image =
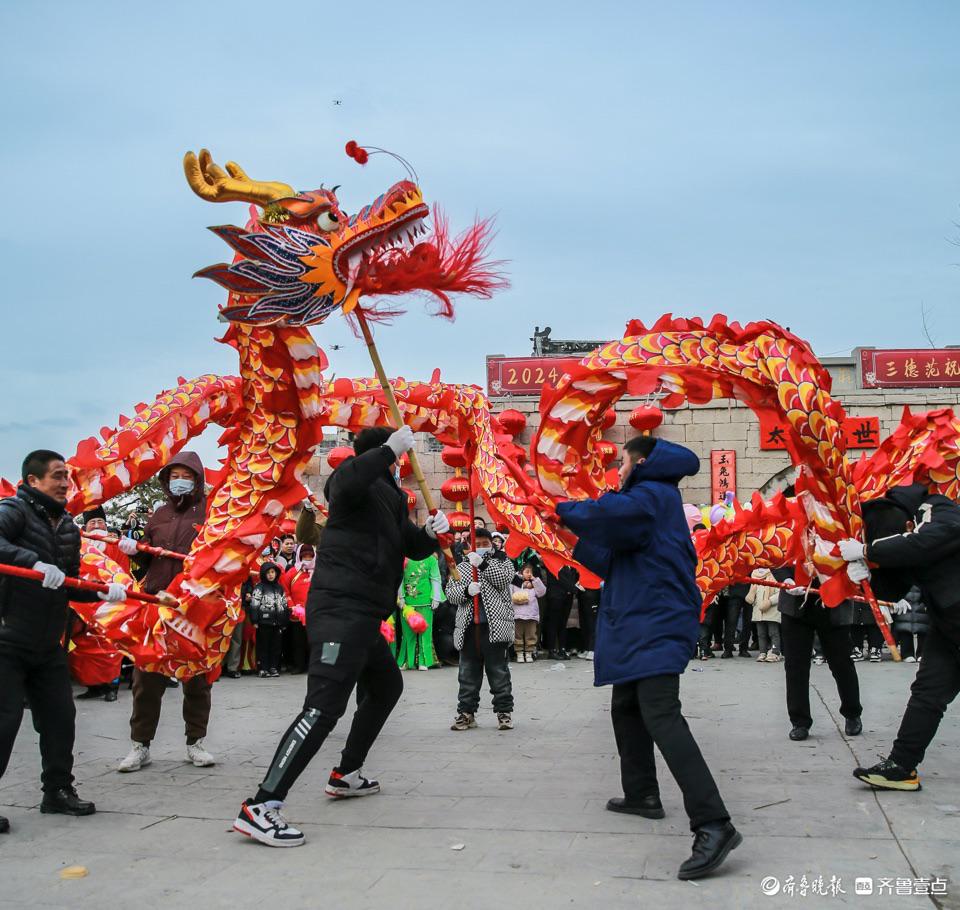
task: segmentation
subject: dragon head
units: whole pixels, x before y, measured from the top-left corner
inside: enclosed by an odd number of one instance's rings
[[[486,297],[505,283],[485,257],[490,237],[490,222],[481,222],[451,241],[445,219],[434,212],[432,235],[424,223],[430,213],[419,187],[410,180],[401,181],[351,217],[342,213],[334,189],[297,194],[287,184],[252,182],[235,163],[228,163],[225,171],[214,164],[204,150],[198,161],[190,152],[184,162],[189,184],[200,197],[214,201],[251,201],[262,207],[263,215],[244,230],[233,225],[210,228],[238,253],[233,263],[212,265],[195,274],[214,280],[231,293],[220,315],[228,321],[259,325],[277,323],[298,326],[320,323],[339,307],[349,314],[363,296],[391,296],[419,290],[439,298],[443,315],[452,316],[451,294],[463,292]]]

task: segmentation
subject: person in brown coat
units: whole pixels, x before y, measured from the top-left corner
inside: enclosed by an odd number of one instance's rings
[[[167,464],[158,476],[166,495],[166,502],[153,513],[145,527],[142,542],[181,553],[188,553],[206,514],[203,465],[196,452],[182,451]],[[121,772],[136,772],[151,762],[149,746],[155,735],[160,717],[162,698],[169,684],[165,675],[136,669],[133,680],[133,711],[130,719],[132,748],[117,768]],[[200,768],[215,764],[215,759],[204,747],[211,704],[211,684],[203,674],[183,681],[183,717],[185,724],[187,760]],[[182,560],[165,557],[150,557],[137,552],[138,559],[148,565],[142,588],[148,593],[155,594],[165,589],[182,570]],[[136,552],[136,542],[125,538],[120,541],[121,550]]]

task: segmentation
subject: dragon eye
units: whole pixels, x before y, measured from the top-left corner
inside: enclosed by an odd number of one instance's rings
[[[337,217],[332,211],[325,211],[320,214],[317,219],[317,225],[321,230],[329,232],[337,229],[339,222]]]

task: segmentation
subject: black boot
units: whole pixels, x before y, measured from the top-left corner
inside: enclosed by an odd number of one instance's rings
[[[692,853],[689,859],[682,864],[678,872],[678,879],[683,880],[690,880],[708,875],[719,867],[730,852],[742,843],[742,836],[729,821],[708,823],[697,829]]]
[[[120,687],[111,685],[107,687],[107,689],[103,699],[107,702],[116,702],[118,698],[118,688]]]
[[[845,734],[848,736],[856,736],[861,734],[863,729],[860,716],[853,718],[847,718],[845,722]]]
[[[95,806],[93,802],[81,800],[73,786],[59,788],[53,791],[45,792],[40,807],[41,813],[52,813],[79,816],[91,815],[95,813]]]
[[[10,829],[10,825],[8,819],[0,815],[0,833],[8,833]]]
[[[104,687],[100,685],[88,687],[84,692],[79,693],[74,697],[78,700],[89,700],[101,698],[104,694]]]
[[[606,805],[607,810],[618,813],[639,815],[651,819],[661,819],[665,817],[665,813],[660,798],[656,796],[649,796],[636,800],[630,800],[619,797],[609,799]]]
[[[802,741],[807,739],[809,734],[809,729],[801,726],[794,726],[789,733],[790,740],[795,741]]]

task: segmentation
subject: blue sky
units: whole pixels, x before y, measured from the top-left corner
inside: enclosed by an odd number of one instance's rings
[[[216,343],[218,288],[189,278],[196,269],[225,258],[225,248],[204,226],[245,219],[244,206],[203,204],[186,187],[180,164],[184,150],[208,146],[218,161],[234,158],[253,176],[305,188],[340,183],[343,207],[353,212],[403,174],[382,156],[361,170],[341,152],[347,138],[396,150],[415,163],[426,195],[464,227],[476,213],[498,215],[497,255],[510,261],[511,290],[488,302],[462,301],[454,325],[428,317],[417,299],[401,322],[378,331],[384,360],[395,374],[483,383],[485,353],[527,354],[533,325],[552,325],[554,337],[615,337],[631,316],[652,320],[662,313],[778,320],[809,339],[822,355],[847,352],[857,344],[925,346],[919,311],[925,305],[937,344],[960,343],[960,229],[960,5],[950,2],[768,2],[414,3],[61,3],[20,1],[0,6],[0,168],[8,191],[0,232],[4,281],[0,474],[13,477],[26,450],[47,445],[71,454],[77,442],[186,375],[235,372],[233,351]],[[314,331],[338,375],[371,375],[365,352],[337,317]],[[215,452],[209,437],[200,446],[208,459]]]

